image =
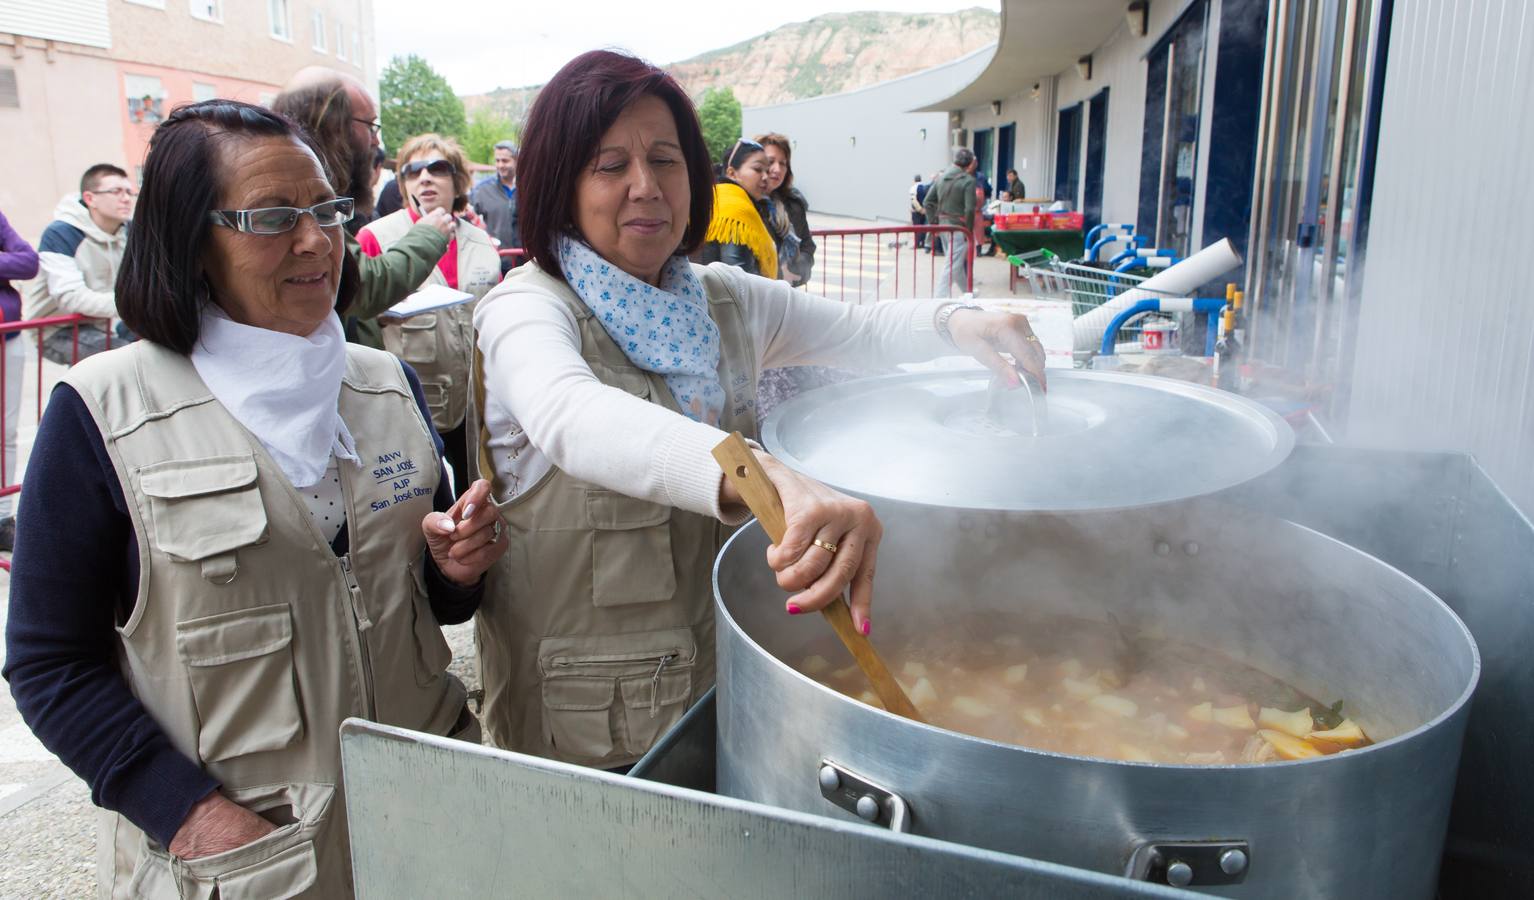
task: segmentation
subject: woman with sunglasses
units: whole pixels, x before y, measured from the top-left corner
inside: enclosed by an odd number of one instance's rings
[[[362,249],[368,257],[377,257],[406,235],[421,218],[441,209],[455,216],[453,234],[445,252],[422,286],[436,284],[473,294],[474,301],[403,319],[380,317],[384,347],[414,367],[424,388],[434,424],[442,436],[457,489],[468,485],[466,422],[469,399],[469,376],[473,337],[473,304],[501,279],[498,251],[485,231],[461,217],[466,210],[471,184],[464,153],[454,140],[430,133],[408,139],[400,150],[398,176],[405,207],[365,226],[357,236]]]
[[[51,395],[30,461],[13,564],[4,673],[22,716],[42,742],[89,784],[102,818],[101,896],[147,898],[208,897],[235,884],[248,896],[333,898],[352,894],[337,728],[350,715],[475,741],[479,733],[437,624],[469,619],[481,599],[482,574],[507,548],[483,482],[452,503],[419,382],[393,355],[345,343],[336,309],[356,287],[342,236],[353,202],[337,196],[299,126],[261,107],[217,99],[176,109],[152,136],[135,223],[117,283],[118,310],[142,341],[83,360]]]
[[[722,172],[714,189],[713,214],[698,258],[701,263],[723,262],[752,274],[772,278],[780,277],[778,247],[779,240],[768,227],[771,216],[771,178],[770,161],[761,143],[742,138],[734,144],[723,160]]]
[[[687,256],[703,245],[715,205],[714,176],[696,110],[674,78],[640,59],[596,50],[571,61],[542,88],[528,115],[520,162],[519,221],[532,264],[515,269],[476,309],[483,424],[478,451],[513,548],[489,571],[477,625],[485,699],[481,717],[492,743],[508,749],[614,770],[635,762],[714,682],[714,618],[709,574],[721,544],[750,514],[710,453],[730,431],[757,434],[756,383],[762,367],[833,362],[873,366],[969,351],[1018,384],[1012,362],[1042,374],[1043,357],[1023,318],[917,299],[857,306],[822,299],[727,265],[692,265]],[[785,504],[788,533],[764,560],[778,573],[784,614],[813,613],[849,593],[853,623],[869,634],[876,558],[883,528],[869,507],[757,453]],[[728,160],[738,174],[760,147]]]

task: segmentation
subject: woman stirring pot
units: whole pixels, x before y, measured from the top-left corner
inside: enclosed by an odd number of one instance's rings
[[[858,308],[818,298],[726,265],[694,266],[686,257],[703,243],[714,200],[710,162],[693,105],[670,75],[634,57],[600,50],[573,59],[541,91],[529,115],[522,157],[522,240],[535,264],[516,269],[476,310],[485,422],[479,461],[494,490],[512,548],[490,572],[477,624],[486,697],[483,713],[488,735],[500,747],[606,768],[630,765],[714,682],[714,626],[709,577],[717,549],[748,513],[710,454],[729,431],[754,435],[756,379],[762,367],[839,361],[859,365],[928,358],[960,350],[976,355],[1016,385],[1020,376],[1002,352],[1041,376],[1044,358],[1024,319],[936,301],[900,301]],[[788,534],[767,553],[790,614],[818,611],[850,586],[852,621],[867,634],[881,526],[868,505],[791,471],[757,451],[787,510]]]

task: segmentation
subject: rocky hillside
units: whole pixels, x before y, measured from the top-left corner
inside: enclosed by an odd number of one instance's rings
[[[997,40],[1000,16],[994,11],[974,8],[954,13],[911,14],[876,12],[832,13],[780,28],[735,45],[710,52],[666,66],[696,99],[711,87],[730,87],[744,106],[762,106],[842,92],[913,73],[955,59]],[[462,97],[468,112],[487,107],[519,121],[536,92],[537,86]]]

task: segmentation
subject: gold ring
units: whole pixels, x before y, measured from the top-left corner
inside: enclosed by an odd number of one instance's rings
[[[1040,341],[1035,334],[1029,334],[1024,337],[1027,341],[1035,343],[1040,343]]]
[[[495,543],[501,538],[503,531],[503,525],[501,520],[498,518],[492,523],[492,529],[493,535],[491,543]]]
[[[817,538],[812,540],[812,544],[828,552],[834,556],[838,548],[836,544],[824,541]]]

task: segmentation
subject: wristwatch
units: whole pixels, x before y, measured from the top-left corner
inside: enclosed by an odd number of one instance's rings
[[[956,346],[952,337],[949,324],[952,316],[956,311],[972,309],[977,310],[983,308],[976,304],[960,302],[953,302],[941,306],[934,317],[934,329],[939,336],[952,345]]]

